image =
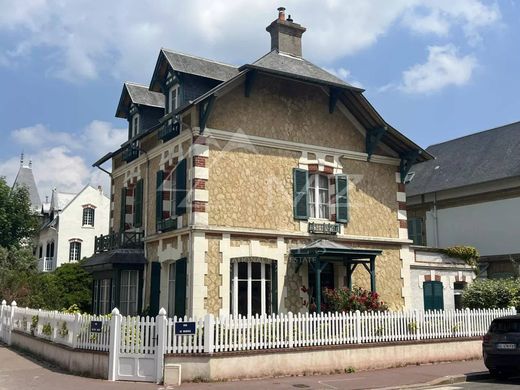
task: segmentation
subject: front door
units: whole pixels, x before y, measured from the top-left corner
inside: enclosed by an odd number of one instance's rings
[[[321,276],[320,280],[322,292],[326,288],[331,289],[335,289],[334,278],[334,268],[332,263],[328,263],[325,267],[321,272]],[[312,266],[309,266],[308,284],[309,286],[309,298],[311,299],[310,306],[310,312],[315,311],[316,295],[315,283],[316,277],[315,272]],[[323,292],[321,295],[321,303],[323,308],[324,301],[324,297]]]

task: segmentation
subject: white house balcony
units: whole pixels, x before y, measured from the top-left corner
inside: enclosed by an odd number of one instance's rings
[[[39,259],[38,268],[39,272],[49,272],[53,271],[55,267],[54,258],[52,257],[43,257]]]

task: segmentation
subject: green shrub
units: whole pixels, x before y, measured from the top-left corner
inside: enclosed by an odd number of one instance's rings
[[[453,258],[457,258],[462,260],[471,267],[476,268],[478,267],[478,260],[480,255],[477,249],[473,247],[469,246],[452,246],[454,247],[449,247],[442,250],[442,252],[448,256]]]
[[[485,280],[477,280],[464,289],[462,299],[463,305],[471,309],[483,308],[490,309],[514,307],[520,306],[520,281],[516,279],[489,279]]]
[[[348,312],[358,310],[362,312],[369,311],[381,311],[388,310],[387,305],[382,301],[377,293],[366,290],[359,287],[355,287],[351,289],[346,288],[330,289],[324,289],[323,294],[325,301],[323,311],[338,312]]]

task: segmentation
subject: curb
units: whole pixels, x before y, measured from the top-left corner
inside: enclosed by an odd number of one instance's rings
[[[490,379],[491,377],[488,371],[484,371],[482,372],[477,372],[465,374],[447,376],[435,379],[431,381],[419,384],[406,385],[381,388],[377,390],[389,390],[412,389],[416,389],[433,386],[437,386],[460,383],[471,381],[476,381]]]

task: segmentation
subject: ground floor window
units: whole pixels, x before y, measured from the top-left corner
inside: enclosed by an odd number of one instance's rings
[[[423,283],[424,305],[424,310],[444,310],[443,293],[443,286],[442,282],[438,281],[426,281]]]
[[[465,282],[454,282],[454,303],[455,309],[459,309],[459,310],[463,308],[462,299],[462,297],[463,291],[467,283]]]
[[[237,315],[249,316],[253,315],[270,314],[272,311],[271,305],[272,299],[271,264],[260,262],[253,262],[240,261],[231,263],[230,274],[231,286],[230,290],[231,296],[231,313]]]
[[[103,279],[99,281],[99,314],[107,314],[111,312],[110,303],[110,291],[111,279]]]
[[[139,270],[122,270],[120,276],[120,305],[119,309],[123,315],[136,315],[138,306],[138,288]]]

